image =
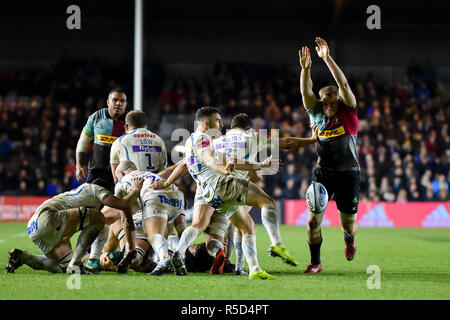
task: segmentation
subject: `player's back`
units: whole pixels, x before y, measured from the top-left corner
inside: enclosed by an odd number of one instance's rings
[[[106,189],[95,184],[85,183],[72,190],[59,194],[48,200],[44,202],[41,206],[48,205],[53,207],[58,210],[62,210],[66,209],[84,207],[90,208],[95,210],[99,210],[102,204],[104,199],[110,194],[110,191]]]
[[[218,181],[222,174],[214,170],[202,162],[200,157],[200,153],[206,151],[204,150],[210,149],[214,152],[212,141],[211,137],[205,133],[199,131],[195,131],[197,132],[192,133],[185,145],[186,159],[186,164],[189,172],[198,185],[203,189],[205,189],[209,187],[214,189],[216,186]]]
[[[253,129],[246,130],[238,128],[239,129],[232,129],[227,131],[226,134],[214,140],[214,148],[216,152],[224,154],[228,157],[249,162],[255,162],[258,154],[263,148],[267,148],[264,138],[261,136]],[[241,170],[234,170],[233,174],[241,178],[245,178],[249,171]]]
[[[167,167],[167,154],[164,142],[158,135],[145,128],[137,128],[119,138],[117,142],[121,145],[118,147],[119,159],[120,161],[125,160],[130,160],[135,164],[138,170],[157,172],[161,171]]]

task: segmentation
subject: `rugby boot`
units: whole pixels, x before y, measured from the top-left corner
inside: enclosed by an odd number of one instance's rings
[[[176,251],[170,259],[172,265],[175,271],[176,275],[180,275],[183,276],[188,274],[186,267],[184,263],[184,260],[180,253]]]
[[[89,259],[82,265],[83,273],[88,274],[99,274],[101,270],[100,268],[99,261],[98,259]]]
[[[23,253],[23,251],[19,249],[14,249],[9,252],[8,262],[5,266],[6,273],[14,273],[15,270],[21,266],[22,266],[21,257]]]
[[[164,260],[159,262],[152,272],[151,272],[146,275],[161,275],[164,273],[168,273],[173,272],[173,269],[171,263],[170,258],[168,258]]]
[[[220,248],[213,263],[210,270],[210,274],[222,274],[226,258],[224,251],[221,249]]]
[[[345,245],[345,255],[347,260],[349,261],[353,260],[354,257],[356,252],[356,247],[355,242],[349,243],[346,242]]]
[[[250,274],[244,269],[246,268],[237,268],[239,269],[235,269],[234,274],[240,276],[238,275],[243,275],[247,276]]]
[[[298,262],[294,260],[294,258],[290,256],[290,254],[287,248],[276,245],[275,246],[274,244],[270,246],[268,250],[268,254],[273,257],[280,257],[283,261],[285,263],[290,265],[297,266]]]
[[[249,276],[250,281],[251,280],[255,280],[259,279],[264,280],[273,280],[277,279],[277,278],[269,274],[263,270],[256,272],[251,272]]]
[[[120,273],[124,273],[128,272],[133,260],[135,259],[137,255],[137,251],[134,249],[135,250],[130,250],[125,253],[123,258],[120,262],[117,267],[117,272]]]
[[[322,264],[320,263],[318,264],[312,264],[308,265],[307,269],[303,272],[307,274],[311,274],[320,273],[322,270]]]

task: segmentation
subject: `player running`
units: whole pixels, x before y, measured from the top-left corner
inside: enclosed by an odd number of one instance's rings
[[[312,180],[323,184],[327,190],[329,198],[334,197],[339,213],[345,240],[345,256],[350,262],[354,257],[356,250],[354,239],[357,229],[356,218],[359,199],[360,177],[360,167],[358,161],[357,139],[358,123],[356,100],[344,74],[331,57],[327,42],[318,36],[315,40],[317,44],[316,51],[326,64],[331,72],[339,87],[329,86],[320,89],[319,93],[320,99],[318,100],[312,90],[311,69],[311,59],[309,49],[304,46],[299,52],[299,58],[301,67],[300,86],[304,106],[312,122],[318,125],[319,132],[317,144],[318,159],[317,166],[313,171]],[[309,212],[308,220],[307,235],[311,256],[311,262],[304,273],[319,273],[322,269],[320,257],[320,249],[322,242],[321,225],[323,214],[314,214]]]
[[[105,220],[100,211],[101,206],[106,205],[123,211],[123,221],[126,226],[126,234],[129,250],[118,267],[118,272],[123,273],[128,270],[130,262],[136,256],[135,243],[133,236],[134,226],[131,213],[131,204],[136,201],[143,184],[143,179],[134,179],[131,184],[130,193],[123,200],[112,195],[110,191],[96,184],[84,183],[75,189],[55,196],[42,204],[28,221],[27,230],[28,235],[44,256],[31,254],[19,249],[13,249],[9,254],[8,262],[5,268],[7,273],[12,273],[24,263],[34,269],[45,270],[54,273],[60,273],[64,272],[71,273],[80,270],[81,260],[88,248],[103,228]],[[81,231],[74,253],[71,246],[70,239],[77,231]],[[90,270],[83,267],[81,272],[90,274]]]
[[[227,158],[242,162],[248,161],[255,163],[260,152],[270,150],[273,144],[277,142],[274,138],[268,137],[259,133],[254,130],[252,121],[247,114],[242,113],[234,116],[231,122],[231,130],[228,130],[225,135],[218,138],[213,141],[215,151],[226,156]],[[288,250],[283,244],[279,230],[278,221],[275,210],[262,210],[262,222],[265,228],[268,233],[272,243],[268,250],[269,255],[281,257],[285,263],[296,266],[298,263],[290,255]],[[296,149],[307,146],[316,142],[317,138],[316,131],[316,127],[313,127],[313,135],[309,138],[286,137],[278,139],[279,149]],[[250,178],[253,183],[257,183],[258,177],[255,170],[249,178],[249,171],[245,170],[233,170],[232,175],[244,179]],[[241,236],[238,229],[234,237],[234,243],[241,243]],[[242,264],[237,262],[237,275],[242,269]],[[238,209],[250,211],[251,207],[242,206]]]
[[[257,257],[255,229],[254,223],[249,214],[237,211],[238,207],[242,205],[256,206],[265,211],[275,211],[273,200],[258,186],[247,180],[230,175],[232,169],[259,169],[271,166],[271,157],[262,163],[228,164],[215,157],[211,136],[207,133],[220,132],[223,126],[218,108],[204,107],[197,110],[195,118],[198,124],[197,130],[190,136],[185,146],[186,153],[185,162],[181,162],[166,181],[155,182],[151,185],[156,189],[167,188],[188,170],[197,185],[197,190],[194,207],[194,215],[192,225],[185,230],[180,239],[178,247],[171,259],[177,275],[186,275],[187,271],[184,263],[183,256],[187,248],[208,225],[214,210],[224,215],[239,229],[243,232],[243,250],[250,268],[249,279],[276,279],[260,268]]]

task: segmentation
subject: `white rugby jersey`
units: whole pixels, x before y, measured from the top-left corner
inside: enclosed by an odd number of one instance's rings
[[[159,172],[167,167],[167,154],[164,142],[159,136],[147,129],[143,128],[137,128],[128,133],[123,135],[114,142],[111,148],[110,159],[110,164],[119,164],[120,161],[125,160],[130,160],[135,164],[138,170],[155,172]]]
[[[175,191],[179,191],[178,187],[174,184],[169,187],[165,189],[155,190],[150,187],[150,184],[154,181],[165,181],[165,179],[151,172],[147,171],[141,171],[137,170],[127,174],[116,184],[115,189],[115,195],[120,198],[122,198],[128,194],[131,190],[132,184],[134,178],[140,178],[144,179],[143,186],[140,193],[140,197],[138,198],[137,203],[133,205],[132,211],[135,212],[139,210],[142,210],[143,206],[142,199],[146,200],[145,199],[145,195],[150,193],[155,194],[164,194]]]
[[[85,183],[70,191],[65,192],[55,196],[48,200],[44,202],[41,206],[48,205],[53,207],[58,210],[63,210],[82,207],[99,210],[102,205],[104,200],[107,196],[112,193],[108,190],[95,184]]]
[[[246,130],[242,129],[231,129],[226,132],[226,134],[218,138],[213,141],[215,151],[226,155],[227,157],[249,162],[251,163],[255,163],[257,159],[257,155],[260,151],[270,149],[271,145],[271,139],[262,135],[253,129]],[[241,178],[246,178],[248,174],[248,170],[234,170],[232,174]]]
[[[185,146],[186,157],[185,160],[188,170],[192,177],[196,182],[198,187],[202,188],[202,194],[207,193],[210,189],[215,190],[218,181],[222,174],[209,167],[201,161],[200,154],[207,150],[211,150],[214,152],[211,136],[200,131],[196,131],[187,139]],[[211,197],[214,194],[210,193]]]

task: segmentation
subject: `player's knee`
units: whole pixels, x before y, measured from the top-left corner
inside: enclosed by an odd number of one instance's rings
[[[254,221],[250,218],[251,219],[246,219],[244,223],[241,225],[240,230],[243,236],[256,234],[256,231]]]
[[[317,214],[309,213],[308,218],[308,229],[312,231],[316,231],[321,228],[321,225],[323,217],[323,213],[321,214]]]
[[[88,212],[89,220],[89,224],[93,226],[99,230],[102,230],[105,224],[105,217],[101,213],[97,211],[89,210]]]

